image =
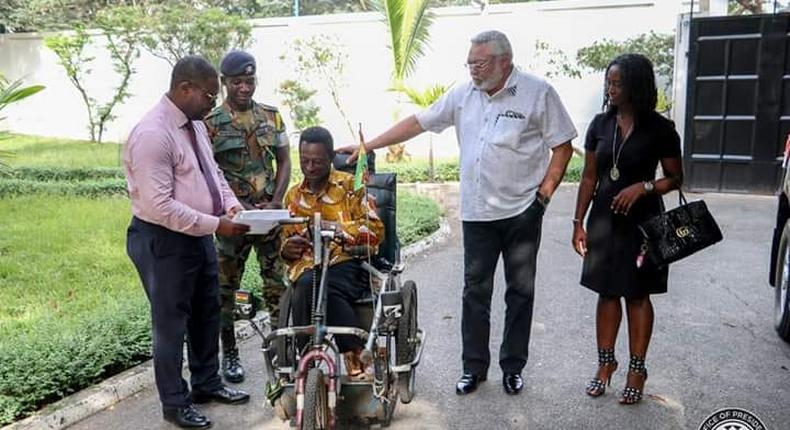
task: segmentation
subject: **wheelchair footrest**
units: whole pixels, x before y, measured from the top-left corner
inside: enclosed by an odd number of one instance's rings
[[[390,365],[390,371],[396,373],[402,373],[411,371],[415,367],[420,363],[421,358],[424,347],[425,334],[423,330],[418,328],[417,331],[417,350],[414,359],[409,363],[398,365]]]

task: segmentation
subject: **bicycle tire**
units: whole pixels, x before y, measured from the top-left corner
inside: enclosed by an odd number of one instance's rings
[[[412,281],[406,281],[402,287],[401,292],[403,307],[403,313],[398,323],[398,327],[396,339],[396,365],[410,364],[416,356],[416,344],[413,342],[417,335],[417,325],[418,321],[417,306],[417,296],[416,283]],[[402,403],[407,404],[413,399],[415,389],[416,369],[412,368],[409,372],[399,373],[398,378],[399,395]]]
[[[328,422],[328,397],[327,388],[324,375],[321,369],[316,367],[309,370],[305,384],[303,417],[301,430],[326,430]]]

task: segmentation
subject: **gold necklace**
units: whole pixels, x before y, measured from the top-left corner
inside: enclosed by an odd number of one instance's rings
[[[616,181],[620,179],[620,174],[619,170],[617,166],[619,161],[622,150],[625,144],[630,136],[633,129],[633,121],[632,123],[623,139],[619,150],[616,150],[616,139],[618,135],[618,121],[615,117],[615,124],[612,145],[613,166],[609,173],[609,175],[612,181]]]

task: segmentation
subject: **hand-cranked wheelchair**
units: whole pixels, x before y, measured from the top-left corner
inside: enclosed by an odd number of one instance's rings
[[[329,243],[340,240],[331,229],[323,229],[319,214],[313,219],[289,219],[283,223],[306,223],[311,234],[316,265],[313,270],[316,275],[312,324],[305,326],[293,326],[290,287],[280,301],[280,328],[265,332],[254,326],[261,338],[267,377],[266,397],[277,415],[299,429],[334,429],[341,423],[390,425],[397,402],[409,403],[415,395],[416,367],[420,362],[426,334],[418,327],[416,284],[412,281],[400,282],[404,266],[400,258],[400,247],[395,229],[396,177],[393,173],[371,174],[368,179],[368,191],[376,200],[378,213],[385,226],[385,238],[376,256],[368,256],[362,247],[362,265],[371,274],[370,295],[354,303],[354,309],[364,328],[327,326],[326,315],[332,309],[326,309],[328,255]],[[341,371],[340,354],[333,340],[338,335],[356,336],[366,341],[361,360],[372,366],[372,378],[357,380],[350,378]],[[344,170],[354,169],[345,162],[346,157],[339,153],[334,160],[335,167]],[[300,350],[296,336],[310,336],[310,342]],[[249,310],[248,296],[241,292],[239,306]]]

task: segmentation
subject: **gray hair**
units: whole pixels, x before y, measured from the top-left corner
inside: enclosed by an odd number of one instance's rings
[[[512,59],[513,55],[511,45],[506,35],[499,31],[491,30],[489,31],[485,31],[478,34],[471,39],[471,43],[476,44],[485,44],[490,43],[493,49],[493,55],[500,56],[506,56]]]

